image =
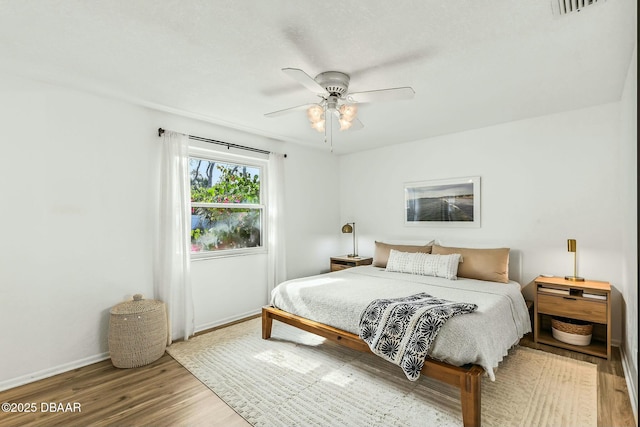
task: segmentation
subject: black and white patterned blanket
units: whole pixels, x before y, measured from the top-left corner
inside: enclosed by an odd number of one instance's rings
[[[425,293],[420,293],[411,296],[391,299],[379,299],[372,301],[361,314],[359,326],[359,335],[369,346],[373,353],[401,367],[409,380],[417,380],[433,342],[443,324],[452,317],[461,314],[471,313],[477,309],[476,304],[454,302],[434,297]]]

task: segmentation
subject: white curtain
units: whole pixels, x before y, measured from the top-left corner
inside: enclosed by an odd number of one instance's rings
[[[194,334],[194,315],[190,276],[190,232],[191,228],[188,135],[165,131],[162,137],[162,146],[160,159],[160,192],[158,212],[159,222],[155,247],[154,284],[155,298],[161,300],[167,305],[168,325],[167,345],[175,338],[187,339]]]
[[[267,298],[270,298],[271,291],[277,285],[286,279],[285,246],[284,219],[284,155],[270,152],[268,167],[268,180],[267,184],[268,198],[268,215],[268,293]]]

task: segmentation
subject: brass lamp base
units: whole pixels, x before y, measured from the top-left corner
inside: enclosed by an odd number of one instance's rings
[[[585,280],[585,279],[581,277],[573,276],[565,276],[565,280],[580,282],[586,281]]]
[[[347,257],[352,258],[356,258],[359,256],[356,254],[348,254]]]

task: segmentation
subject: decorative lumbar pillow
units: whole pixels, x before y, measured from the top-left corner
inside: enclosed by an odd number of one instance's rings
[[[446,247],[437,245],[433,245],[432,250],[432,254],[439,254],[443,255],[457,253],[462,255],[462,261],[458,268],[457,276],[460,277],[505,283],[509,283],[508,266],[510,248],[500,248],[484,249],[466,248]]]
[[[373,266],[385,268],[386,267],[391,249],[411,253],[419,252],[424,253],[431,253],[431,248],[432,242],[422,246],[418,245],[411,245],[391,244],[375,241],[375,247],[373,259]]]
[[[435,255],[418,252],[411,253],[398,251],[391,248],[386,271],[407,273],[411,274],[440,277],[452,280],[455,280],[461,258],[460,254],[440,255]]]

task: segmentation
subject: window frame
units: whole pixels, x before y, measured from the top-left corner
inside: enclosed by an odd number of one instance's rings
[[[190,257],[192,261],[227,257],[260,254],[266,254],[268,237],[267,226],[267,215],[268,208],[266,187],[268,158],[263,158],[258,156],[249,156],[224,152],[214,149],[190,146],[188,154],[190,160],[194,158],[242,166],[244,165],[260,169],[260,203],[245,204],[229,203],[217,203],[189,202],[189,213],[192,207],[205,207],[230,209],[247,208],[260,210],[260,246],[244,248],[222,249],[212,251],[190,252]],[[189,198],[190,196],[191,186],[189,184]],[[189,175],[189,183],[191,183],[190,173]],[[191,239],[190,234],[187,238]]]

